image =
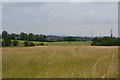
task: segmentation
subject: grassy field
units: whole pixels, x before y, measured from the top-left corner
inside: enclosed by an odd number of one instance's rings
[[[74,41],[72,42],[43,42],[41,43],[43,43],[48,46],[90,46],[92,42],[93,41],[75,41],[77,42]],[[23,46],[24,41],[19,40],[19,44],[18,45],[19,47],[24,46],[24,44]],[[33,42],[36,46],[36,44],[40,43],[42,42],[33,41],[30,42]]]
[[[3,78],[114,78],[118,77],[118,48],[116,47],[107,47],[101,46],[103,47],[95,46],[41,46],[35,47],[26,47],[8,48],[3,48]]]
[[[48,46],[91,46],[92,41],[76,41],[66,42],[68,41],[62,42],[47,42],[33,41],[29,41],[32,42],[36,45],[40,43],[43,43]],[[26,41],[20,40],[16,40],[19,42],[17,47],[24,47],[24,42]],[[1,39],[0,39],[1,42],[3,40]],[[13,40],[12,39],[12,41],[13,41]]]
[[[92,42],[93,41],[80,41],[76,42],[74,41],[72,42],[51,42],[45,43],[49,46],[90,46]]]

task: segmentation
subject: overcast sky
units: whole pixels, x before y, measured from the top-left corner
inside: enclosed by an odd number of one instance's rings
[[[120,0],[1,0],[4,2],[116,2],[120,1]]]
[[[113,33],[116,37],[118,34],[118,22],[117,24],[118,18],[118,7],[117,2],[4,2],[3,5],[3,26],[3,30],[5,30],[11,33],[17,33],[24,32],[31,33],[29,32],[40,34],[46,34],[65,35],[74,35],[91,36],[93,32],[94,37],[95,36],[103,36],[110,35],[110,29],[113,29]]]

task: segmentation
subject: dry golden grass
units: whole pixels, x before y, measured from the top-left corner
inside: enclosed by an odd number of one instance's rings
[[[49,47],[46,46],[42,47],[33,47],[21,48],[23,47],[17,48],[3,48],[3,78],[114,78],[118,77],[118,48],[116,47],[107,47],[81,46],[47,46]]]

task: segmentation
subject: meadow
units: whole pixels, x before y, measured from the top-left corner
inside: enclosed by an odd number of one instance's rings
[[[34,41],[30,41],[32,42],[36,45],[39,43],[43,43],[48,46],[91,46],[92,41],[76,41],[66,42],[68,41],[60,42],[42,42]],[[24,41],[20,40],[18,40],[19,42],[18,47],[23,47],[24,45],[23,46]]]
[[[118,76],[118,47],[114,47],[110,46],[111,47],[105,46],[63,46],[37,46],[33,47],[13,47],[3,48],[3,56],[2,54],[3,60],[3,68],[3,72],[2,74],[3,78],[117,78]]]

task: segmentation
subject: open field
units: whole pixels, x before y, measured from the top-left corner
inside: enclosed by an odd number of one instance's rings
[[[75,41],[67,42],[69,41],[59,42],[47,42],[33,41],[29,41],[32,42],[36,45],[39,43],[43,43],[48,46],[91,46],[92,41]],[[16,40],[19,41],[18,46],[19,47],[24,47],[24,42],[26,41],[20,40]],[[1,42],[3,40],[1,39],[0,39]],[[12,41],[13,41],[13,40],[12,39]]]
[[[92,42],[93,41],[71,41],[70,43],[68,42],[42,42],[43,43],[48,46],[90,46]],[[24,41],[18,40],[19,42],[18,46],[20,46],[18,47],[25,46],[23,45]],[[35,44],[42,43],[37,41],[30,41],[33,42]]]
[[[118,75],[118,48],[116,47],[111,47],[87,46],[46,46],[41,46],[36,47],[29,47],[7,48],[3,48],[3,78],[116,78]]]
[[[46,44],[49,46],[90,46],[92,42],[93,41],[75,41],[77,42],[74,41],[72,42],[68,43],[70,42],[47,42]]]

